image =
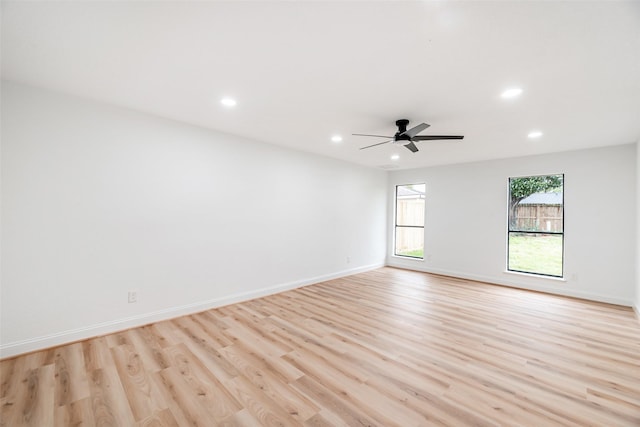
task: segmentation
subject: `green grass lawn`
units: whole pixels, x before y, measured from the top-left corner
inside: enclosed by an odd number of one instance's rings
[[[423,258],[424,256],[424,250],[425,249],[421,248],[420,249],[401,251],[400,251],[395,255]]]
[[[509,238],[509,255],[508,268],[511,270],[557,276],[562,276],[562,263],[563,249],[562,236],[556,235],[525,235],[511,234]]]

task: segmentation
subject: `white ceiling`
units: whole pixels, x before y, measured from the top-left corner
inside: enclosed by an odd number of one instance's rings
[[[354,1],[332,2],[139,2],[2,2],[2,78],[78,95],[241,136],[375,167],[390,165],[405,168],[473,161],[636,142],[640,137],[640,2],[575,2],[378,2]],[[432,125],[424,134],[464,134],[464,141],[419,142],[418,154],[391,143],[362,151],[358,148],[383,140],[349,135],[355,133],[393,135],[397,118],[411,119],[410,127],[424,121]],[[503,100],[499,93],[515,85],[524,90],[518,99]],[[238,107],[226,110],[218,101],[224,96],[234,96]],[[545,135],[536,141],[527,139],[528,131],[539,128]],[[339,145],[329,140],[336,132],[345,138]],[[389,160],[392,153],[401,154],[398,161]]]

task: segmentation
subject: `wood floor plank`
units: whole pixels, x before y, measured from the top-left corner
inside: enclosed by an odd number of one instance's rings
[[[191,397],[198,402],[207,415],[200,419],[213,419],[219,422],[240,410],[242,406],[211,371],[207,369],[206,365],[192,353],[186,345],[179,345],[164,349],[171,361],[172,369],[171,373],[177,373],[184,384],[182,388],[183,392],[188,392]],[[177,383],[177,380],[173,380],[173,384]]]
[[[279,401],[279,405],[289,413],[294,418],[299,421],[303,421],[315,415],[320,408],[290,387],[287,382],[282,382],[282,376],[274,375],[268,365],[265,369],[262,363],[256,363],[253,356],[246,357],[246,353],[235,346],[230,346],[222,350],[225,356],[238,370],[247,379],[269,397],[275,400]]]
[[[227,419],[223,420],[219,425],[219,427],[261,427],[262,425],[247,409],[243,409]]]
[[[186,333],[180,326],[174,326],[176,329],[176,336],[181,337],[181,341],[178,345],[184,345],[202,361],[206,364],[207,368],[219,379],[231,379],[236,377],[238,373],[234,366],[228,360],[224,358],[220,350],[216,348],[213,344],[190,333]],[[179,325],[179,319],[169,322],[174,325]],[[170,354],[170,352],[165,351],[165,354]]]
[[[55,419],[54,424],[57,426],[91,427],[96,426],[93,414],[90,398],[85,398],[66,405],[56,407],[55,412]]]
[[[168,363],[165,359],[162,349],[164,348],[164,344],[162,338],[154,334],[153,328],[147,326],[147,327],[138,328],[127,331],[129,341],[136,350],[145,366],[145,370],[149,372],[156,372],[162,369],[169,367]]]
[[[308,376],[303,376],[292,383],[292,386],[309,397],[315,404],[323,408],[323,412],[327,414],[329,419],[335,419],[342,420],[346,425],[355,426],[367,426],[371,427],[384,425],[373,419],[365,408],[360,408],[356,402],[352,401],[351,397],[345,390],[332,390]],[[319,418],[314,422],[320,422]]]
[[[25,372],[21,383],[12,399],[6,402],[3,406],[3,415],[5,408],[10,409],[6,419],[4,415],[1,418],[3,425],[20,427],[23,426],[42,426],[52,425],[55,419],[55,385],[54,376],[55,368],[53,364],[48,364],[39,368],[29,369]]]
[[[138,427],[180,427],[172,413],[168,408],[163,410],[157,411],[151,415],[145,418],[138,423]]]
[[[640,427],[640,324],[630,308],[502,287],[467,280],[391,268],[383,268],[249,301],[0,361],[0,426],[126,426],[403,426],[605,426]]]
[[[90,396],[89,384],[87,376],[87,372],[84,361],[84,357],[81,343],[76,343],[59,348],[54,352],[55,356],[56,406],[62,406],[67,405],[83,399]]]
[[[198,424],[196,419],[190,419],[191,415],[188,408],[182,406],[181,401],[184,396],[178,395],[170,380],[165,379],[161,374],[172,368],[166,368],[161,371],[155,372],[150,374],[149,380],[153,385],[155,390],[161,395],[163,400],[167,403],[169,411],[173,420],[175,420],[178,426],[197,426]],[[144,420],[139,423],[142,424]]]
[[[158,388],[164,392],[166,399],[172,401],[171,408],[181,425],[204,427],[213,424],[213,419],[211,415],[201,404],[198,398],[198,392],[193,389],[182,377],[178,369],[170,367],[157,373],[160,379],[157,383],[162,385]]]
[[[114,365],[107,368],[94,370],[90,374],[91,401],[93,413],[93,417],[97,425],[134,425],[135,421],[124,390],[120,382]]]
[[[150,373],[155,372],[152,370],[147,371],[142,359],[133,346],[129,344],[125,344],[111,348],[114,364],[118,373],[119,379],[123,386],[127,399],[135,420],[140,421],[152,417],[157,413],[167,408],[166,404],[159,393],[154,389],[153,384],[149,378]]]
[[[239,376],[233,379],[225,381],[225,384],[234,397],[243,405],[262,426],[277,426],[279,427],[299,426],[303,425],[290,414],[276,401],[267,396],[259,387],[252,383],[245,376]]]

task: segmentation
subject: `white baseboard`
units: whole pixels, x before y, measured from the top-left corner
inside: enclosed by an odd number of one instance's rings
[[[388,266],[459,278],[516,288],[529,290],[570,297],[624,306],[632,307],[633,303],[629,300],[592,293],[588,292],[578,291],[574,289],[559,289],[557,285],[553,286],[539,283],[548,280],[551,283],[560,280],[555,278],[533,277],[519,277],[517,281],[510,279],[503,279],[454,271],[444,270],[431,268],[418,262],[390,259],[387,263]],[[513,275],[516,277],[521,275]]]
[[[304,279],[246,292],[180,306],[168,308],[143,314],[59,332],[33,338],[0,345],[0,358],[7,358],[27,353],[117,332],[145,325],[236,303],[275,294],[313,284],[372,270],[383,267],[385,263],[380,263],[358,267],[328,274]]]

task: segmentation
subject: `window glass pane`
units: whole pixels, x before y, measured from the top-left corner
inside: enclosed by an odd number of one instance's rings
[[[560,277],[563,277],[563,258],[564,220],[563,216],[564,206],[564,175],[560,174],[509,178],[508,248],[507,261],[507,270]]]
[[[424,227],[406,227],[396,226],[395,247],[395,255],[423,258],[424,256]]]
[[[395,255],[411,257],[423,259],[424,255],[424,232],[425,210],[425,198],[426,184],[420,184],[400,185],[396,187],[395,244],[394,253]]]
[[[510,190],[509,201],[509,231],[563,232],[563,175],[547,175],[545,176],[538,176],[510,178],[509,183]]]
[[[412,185],[401,185],[396,187],[396,225],[401,226],[424,226],[425,208],[425,184],[416,184]]]
[[[562,277],[563,273],[563,234],[517,233],[511,232],[509,235],[509,245],[508,270],[554,276]]]

